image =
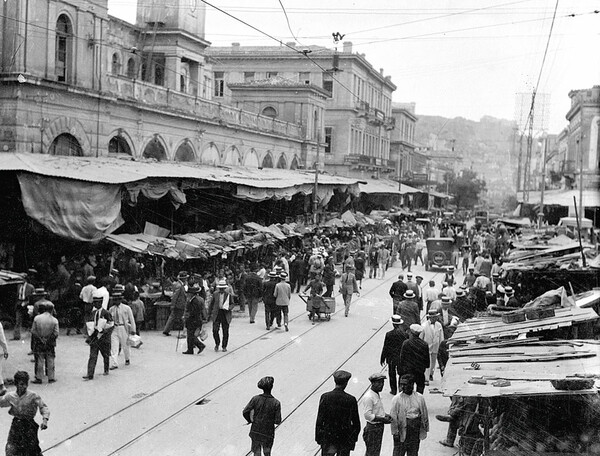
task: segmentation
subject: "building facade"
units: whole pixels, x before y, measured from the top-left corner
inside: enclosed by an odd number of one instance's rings
[[[186,0],[167,0],[159,2],[138,2],[137,24],[133,25],[107,15],[107,0],[79,1],[30,0],[0,3],[0,10],[3,17],[0,27],[0,151],[87,156],[113,156],[196,162],[211,165],[294,168],[314,159],[306,156],[317,152],[320,137],[307,128],[302,116],[286,116],[286,120],[226,105],[214,93],[220,82],[213,79],[214,73],[205,56],[209,44],[204,35],[206,5],[199,3],[190,8]],[[299,101],[301,108],[289,108],[294,112],[323,110],[324,95],[317,91]],[[324,130],[322,122],[311,127]]]
[[[418,118],[415,113],[415,103],[393,103],[392,108],[392,115],[394,119],[395,127],[391,134],[390,163],[396,167],[394,178],[399,179],[406,184],[415,187],[425,186],[427,183],[427,155],[418,150],[415,139],[415,131]]]
[[[600,183],[600,85],[596,85],[591,88],[571,91],[568,95],[571,99],[571,107],[565,116],[569,123],[568,127],[567,154],[565,165],[565,176],[574,180],[574,185],[579,187],[580,177],[583,177],[583,188],[592,189],[599,189]]]
[[[293,43],[288,43],[284,46],[241,46],[238,42],[229,47],[211,47],[207,51],[214,73],[213,98],[227,104],[236,104],[239,84],[247,84],[257,80],[280,78],[309,86],[319,87],[325,90],[326,98],[322,136],[316,139],[324,146],[318,150],[319,158],[314,158],[328,173],[351,177],[364,177],[392,175],[396,172],[395,164],[390,158],[391,132],[395,126],[392,114],[392,93],[396,88],[389,76],[384,76],[383,69],[376,71],[363,55],[352,52],[352,43],[345,42],[342,53],[321,47],[300,47]],[[256,112],[279,119],[282,114],[267,102],[253,104]],[[319,112],[315,111],[312,118],[303,120],[303,126],[310,136],[311,124],[319,123]]]

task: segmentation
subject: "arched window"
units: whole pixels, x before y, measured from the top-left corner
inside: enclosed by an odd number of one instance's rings
[[[117,75],[120,73],[120,61],[118,53],[113,53],[112,58],[111,66],[111,70],[112,74]]]
[[[274,107],[268,106],[263,109],[261,114],[264,116],[270,117],[274,118],[277,117],[277,112]]]
[[[290,170],[296,170],[299,166],[297,157],[294,157],[292,162],[290,166]]]
[[[150,158],[154,159],[158,161],[166,160],[167,156],[166,152],[163,146],[160,141],[156,137],[149,142],[144,150],[143,155],[144,158]]]
[[[271,154],[267,154],[264,158],[262,164],[262,168],[273,168],[273,162]]]
[[[69,82],[71,75],[72,53],[73,30],[70,19],[64,14],[58,17],[56,25],[55,56],[55,74],[59,82]]]
[[[282,155],[278,158],[277,167],[279,169],[286,169],[287,167],[287,163],[285,157]]]
[[[189,143],[185,142],[179,146],[175,155],[175,161],[182,162],[195,162],[195,155],[193,150]]]
[[[117,155],[122,154],[131,156],[132,154],[131,150],[128,144],[124,138],[120,136],[115,136],[110,139],[109,144],[109,149],[108,151],[110,155]]]
[[[135,59],[133,58],[129,58],[127,64],[127,77],[134,79],[136,78],[136,68]]]
[[[83,151],[77,139],[72,135],[67,133],[63,133],[56,137],[50,146],[48,153],[51,155],[74,156],[83,156]]]

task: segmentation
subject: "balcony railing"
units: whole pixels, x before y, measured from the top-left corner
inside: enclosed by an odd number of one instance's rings
[[[105,90],[121,99],[134,101],[154,107],[162,107],[171,111],[179,112],[206,120],[234,126],[242,126],[250,129],[269,132],[300,139],[304,139],[304,131],[299,125],[275,119],[235,108],[156,85],[115,75],[107,75]]]

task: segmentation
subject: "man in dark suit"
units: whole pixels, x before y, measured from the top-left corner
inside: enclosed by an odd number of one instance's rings
[[[348,372],[340,370],[335,372],[333,376],[336,385],[334,390],[323,394],[320,399],[315,431],[315,440],[321,447],[321,456],[348,456],[355,447],[361,428],[360,420],[356,398],[344,391],[352,374]]]
[[[28,274],[23,274],[23,278],[24,282],[18,287],[17,296],[17,300],[15,306],[15,324],[13,334],[13,340],[21,340],[21,331],[23,323],[27,318],[28,308],[26,307],[30,304],[30,300],[34,292],[34,286],[28,282]]]
[[[170,336],[170,331],[174,324],[181,322],[187,302],[187,294],[189,274],[185,271],[181,271],[178,275],[178,279],[173,285],[173,294],[171,298],[171,311],[166,324],[163,330],[163,334],[166,336]]]
[[[393,315],[391,319],[393,329],[386,333],[380,361],[381,365],[388,364],[388,369],[390,385],[390,392],[392,395],[396,395],[399,378],[401,374],[400,371],[400,356],[402,345],[407,338],[407,336],[402,326],[403,322],[402,318],[398,315]]]
[[[396,314],[397,307],[402,299],[404,294],[408,289],[407,285],[403,280],[405,275],[400,274],[397,281],[393,283],[389,291],[389,293],[393,300],[393,313]]]
[[[258,265],[256,265],[252,268],[252,272],[246,276],[244,286],[244,294],[247,301],[249,313],[250,323],[255,323],[255,319],[258,308],[258,303],[262,296],[263,283],[260,277],[257,275]]]
[[[204,350],[205,346],[195,335],[196,330],[202,328],[202,323],[206,316],[206,312],[204,300],[198,295],[202,290],[199,284],[197,282],[188,288],[189,299],[185,310],[184,317],[185,326],[187,330],[187,350],[182,353],[185,354],[194,354],[194,347],[198,347],[198,355]]]
[[[94,311],[92,319],[94,323],[94,328],[92,333],[86,340],[90,347],[90,353],[88,361],[87,375],[82,378],[85,380],[93,380],[94,373],[99,353],[103,356],[104,375],[109,375],[109,365],[111,350],[111,337],[114,326],[114,322],[110,313],[102,307],[103,301],[103,296],[98,293],[93,296]]]

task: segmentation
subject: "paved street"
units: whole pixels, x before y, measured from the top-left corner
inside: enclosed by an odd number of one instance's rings
[[[345,319],[338,296],[336,313],[331,319],[312,326],[306,315],[304,302],[294,295],[290,309],[290,331],[265,330],[262,308],[253,326],[242,313],[234,313],[228,353],[213,351],[212,336],[208,340],[207,350],[200,355],[184,356],[185,341],[181,339],[176,353],[177,337],[165,337],[158,331],[142,333],[144,344],[140,350],[133,350],[131,366],[121,365],[107,377],[101,376],[101,360],[94,381],[82,382],[89,350],[82,336],[65,336],[62,329],[57,348],[57,384],[30,385],[33,391],[39,392],[52,411],[48,430],[39,433],[44,455],[246,455],[250,447],[249,430],[240,412],[252,395],[260,393],[255,384],[262,376],[271,375],[275,378],[274,396],[281,401],[283,422],[276,431],[273,455],[315,455],[318,450],[314,437],[314,425],[320,394],[333,388],[332,372],[342,368],[354,374],[346,391],[359,398],[369,386],[368,375],[382,369],[378,363],[385,332],[390,330],[391,300],[387,292],[401,269],[391,267],[384,280],[364,280],[361,298],[355,297],[349,317]],[[450,455],[456,452],[437,443],[445,436],[447,425],[435,420],[435,414],[445,413],[450,399],[429,392],[427,387],[425,394],[430,416],[430,433],[422,445],[421,455]],[[8,342],[11,356],[5,366],[7,372],[24,369],[32,373],[33,366],[28,357],[29,339],[24,342]],[[0,442],[5,443],[10,421],[5,409],[0,416]],[[425,282],[433,277],[439,284],[442,272],[425,272],[420,265],[412,270],[424,276]],[[382,454],[389,455],[392,451],[392,435],[387,427]],[[387,383],[382,396],[387,411],[392,397]],[[361,434],[355,454],[365,453]],[[432,388],[441,385],[438,369]]]

